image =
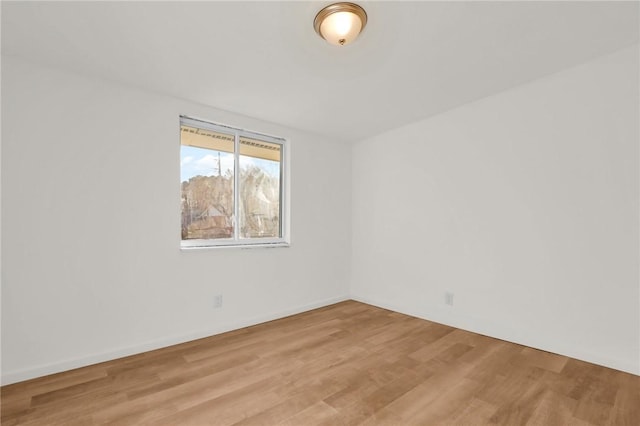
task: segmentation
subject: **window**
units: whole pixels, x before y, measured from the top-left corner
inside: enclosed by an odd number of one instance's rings
[[[181,116],[180,120],[181,164],[181,247],[287,245],[285,207],[285,168],[286,140]]]

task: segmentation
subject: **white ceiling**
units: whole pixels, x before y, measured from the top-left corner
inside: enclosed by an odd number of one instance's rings
[[[358,41],[342,48],[327,44],[315,34],[312,24],[316,12],[330,2],[12,2],[2,1],[2,53],[61,68],[115,80],[227,110],[348,141],[358,140],[421,119],[639,42],[639,2],[383,2],[359,1],[367,11],[370,22]]]

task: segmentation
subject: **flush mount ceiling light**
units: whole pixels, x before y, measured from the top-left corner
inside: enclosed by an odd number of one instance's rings
[[[367,21],[367,15],[363,8],[356,4],[345,2],[340,2],[328,6],[319,11],[314,20],[314,27],[316,32],[329,43],[340,46],[348,44],[355,40],[366,25]]]

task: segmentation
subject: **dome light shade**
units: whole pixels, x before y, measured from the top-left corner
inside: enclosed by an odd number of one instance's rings
[[[318,12],[314,21],[314,28],[319,35],[331,44],[340,46],[348,44],[355,40],[364,28],[367,22],[367,15],[363,8],[353,3],[342,2],[329,5]]]

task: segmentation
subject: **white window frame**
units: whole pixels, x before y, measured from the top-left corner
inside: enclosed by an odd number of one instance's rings
[[[234,135],[234,213],[232,221],[234,232],[232,238],[206,239],[194,239],[184,240],[180,237],[181,249],[202,249],[228,247],[250,248],[267,247],[288,247],[290,244],[289,211],[290,213],[289,196],[289,141],[285,138],[273,136],[225,125],[219,124],[185,115],[180,115],[179,126],[185,125],[227,134]],[[280,145],[280,204],[279,218],[280,226],[280,237],[272,238],[241,238],[238,215],[239,209],[239,184],[240,140],[242,136]],[[181,147],[181,140],[178,141]]]

